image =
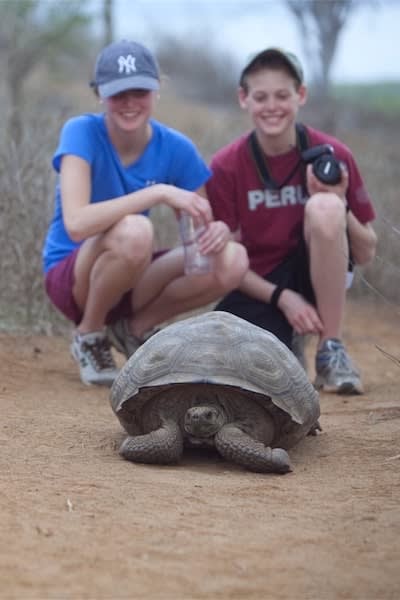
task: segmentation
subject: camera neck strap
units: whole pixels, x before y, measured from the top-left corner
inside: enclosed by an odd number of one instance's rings
[[[251,155],[254,161],[259,177],[266,189],[278,190],[284,187],[291,179],[300,167],[302,163],[302,159],[300,158],[294,167],[285,178],[284,181],[278,184],[272,177],[268,170],[263,151],[258,142],[255,131],[252,131],[248,139],[249,146]],[[309,147],[307,132],[306,127],[301,123],[296,123],[296,146],[301,154],[305,150]],[[303,181],[303,186],[306,184]]]

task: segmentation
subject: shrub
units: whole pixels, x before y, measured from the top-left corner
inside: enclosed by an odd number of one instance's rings
[[[17,144],[7,132],[6,127],[0,128],[0,173],[1,189],[0,212],[0,234],[2,242],[1,267],[0,329],[26,329],[34,331],[64,331],[67,323],[49,303],[44,292],[41,259],[43,241],[53,210],[55,175],[51,167],[51,157],[56,146],[61,125],[70,114],[82,111],[82,98],[67,102],[64,93],[62,103],[56,97],[42,109],[40,101],[24,111],[21,143]],[[353,150],[376,207],[377,219],[374,225],[379,237],[377,258],[369,267],[358,271],[356,284],[351,293],[357,297],[366,296],[398,305],[400,298],[400,269],[398,259],[400,255],[400,207],[398,200],[400,150],[395,133],[396,122],[388,129],[387,121],[380,123],[375,115],[371,123],[367,114],[362,118],[358,113],[355,125],[342,105],[335,131]],[[245,129],[246,123],[240,111],[180,100],[167,88],[163,90],[157,116],[166,123],[181,130],[193,139],[207,161],[216,149],[230,141]],[[173,211],[166,207],[161,206],[152,211],[158,246],[164,248],[178,244],[178,229]],[[346,130],[340,129],[341,113],[346,116]]]

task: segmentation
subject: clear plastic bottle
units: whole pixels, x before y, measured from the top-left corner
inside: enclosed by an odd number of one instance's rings
[[[196,226],[193,218],[189,213],[181,212],[179,223],[180,234],[184,250],[184,268],[185,274],[204,274],[212,272],[213,268],[213,258],[208,255],[204,255],[200,252],[197,241],[205,229],[204,225]]]

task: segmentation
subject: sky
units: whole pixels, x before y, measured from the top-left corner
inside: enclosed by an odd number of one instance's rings
[[[307,78],[307,66],[293,16],[285,9],[283,0],[114,0],[115,39],[124,37],[140,41],[153,49],[158,32],[162,34],[173,34],[188,40],[194,39],[197,43],[212,44],[213,48],[229,52],[241,67],[251,55],[266,47],[278,45],[296,53],[304,65]],[[387,80],[400,81],[400,0],[362,0],[362,5],[349,19],[340,39],[331,74],[333,81],[347,83],[377,82]]]

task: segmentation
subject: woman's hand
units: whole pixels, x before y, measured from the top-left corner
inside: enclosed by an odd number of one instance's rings
[[[231,233],[227,225],[222,221],[211,221],[198,238],[198,243],[200,252],[205,255],[213,253],[218,253],[222,251],[227,243],[232,239]]]
[[[301,295],[294,291],[287,288],[285,288],[279,297],[278,302],[278,307],[284,314],[290,324],[298,334],[305,334],[309,333],[313,334],[317,334],[323,331],[323,324],[316,310],[316,308],[306,301]]]
[[[161,184],[163,187],[163,199],[165,203],[175,210],[175,212],[178,220],[181,212],[185,212],[191,215],[197,224],[207,225],[212,219],[212,210],[208,199],[199,193],[194,191],[188,191],[174,186]]]

